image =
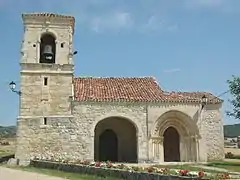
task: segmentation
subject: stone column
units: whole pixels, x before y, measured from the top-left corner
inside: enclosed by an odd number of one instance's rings
[[[164,143],[164,138],[162,135],[159,140],[160,140],[160,162],[164,162],[164,146],[163,141]]]
[[[181,161],[185,162],[189,161],[189,150],[188,152],[189,145],[188,141],[189,137],[185,136],[182,136],[180,139],[180,157]]]
[[[196,162],[199,162],[199,158],[200,160],[199,155],[199,140],[200,138],[197,134],[195,137],[196,153]]]
[[[39,63],[40,57],[40,41],[39,39],[36,43],[36,63]]]
[[[151,139],[152,143],[153,159],[153,160],[157,162],[162,161],[164,160],[163,151],[163,137],[152,137]]]
[[[196,145],[195,141],[196,143],[195,138],[196,138],[194,134],[193,137],[192,135],[190,139],[191,147],[190,145],[191,149],[190,148],[191,156],[191,162],[195,162],[196,160]]]

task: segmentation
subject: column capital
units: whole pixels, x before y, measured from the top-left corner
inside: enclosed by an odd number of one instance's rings
[[[200,135],[194,134],[196,135],[192,135],[191,138],[192,139],[196,141],[200,139],[201,138]]]
[[[151,137],[151,139],[154,144],[158,144],[163,142],[164,138],[163,136],[155,136]]]

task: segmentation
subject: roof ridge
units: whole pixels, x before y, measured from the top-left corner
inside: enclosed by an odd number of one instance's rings
[[[137,78],[141,79],[146,78],[150,78],[157,82],[155,77],[149,76],[131,76],[127,77],[123,76],[82,76],[78,77],[73,77],[76,78],[93,78],[98,79],[96,78],[101,79],[113,78],[124,79],[130,79]]]
[[[197,93],[208,94],[213,95],[213,93],[204,91],[170,91],[168,92],[175,93]]]

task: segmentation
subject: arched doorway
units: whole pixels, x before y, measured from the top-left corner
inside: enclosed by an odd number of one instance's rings
[[[108,161],[108,160],[113,162],[117,162],[118,160],[118,138],[116,134],[113,130],[109,129],[108,129],[101,133],[101,135],[99,137],[99,161]]]
[[[175,128],[174,127],[170,127],[166,129],[163,136],[164,136],[164,144],[163,142],[164,150],[164,161],[167,162],[179,162],[180,160],[180,138],[179,134]]]
[[[136,163],[138,158],[137,153],[137,130],[135,124],[133,124],[133,122],[128,119],[120,117],[108,117],[98,122],[96,126],[95,125],[94,136],[94,160],[97,161],[104,161],[109,160],[115,162],[121,162]]]

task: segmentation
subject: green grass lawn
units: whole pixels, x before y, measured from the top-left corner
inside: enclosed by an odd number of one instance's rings
[[[1,146],[0,144],[0,157],[1,157],[5,156],[10,155],[15,153],[7,146]]]
[[[230,162],[212,162],[207,164],[206,166],[221,168],[227,169],[227,170],[236,172],[240,172],[240,162],[232,162],[228,161]]]

